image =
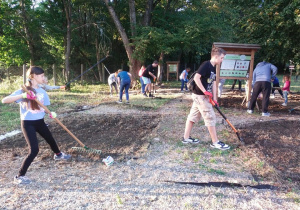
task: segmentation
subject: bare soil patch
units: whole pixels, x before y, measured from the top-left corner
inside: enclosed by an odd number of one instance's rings
[[[101,157],[104,157],[108,155],[115,157],[136,156],[148,146],[149,140],[147,137],[158,124],[160,117],[155,115],[135,116],[131,115],[109,114],[95,115],[78,113],[65,117],[64,119],[60,119],[63,124],[79,139],[87,146],[94,149],[98,149],[102,151]],[[73,154],[73,157],[77,152],[72,152],[71,148],[75,146],[80,146],[67,132],[56,123],[50,120],[49,124],[49,128],[60,147],[62,151],[66,151]],[[14,150],[13,156],[22,155],[17,152],[18,151],[22,153],[27,151],[19,150],[27,147],[26,142],[22,134],[9,138],[9,141],[4,141],[0,143],[0,150],[6,152]],[[39,135],[41,140],[40,151],[41,152],[49,147]],[[50,157],[50,155],[46,154],[44,155]]]

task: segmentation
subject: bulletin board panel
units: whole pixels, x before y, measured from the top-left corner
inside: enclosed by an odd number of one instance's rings
[[[170,75],[171,74],[175,74],[176,76],[176,81],[178,81],[178,77],[179,65],[180,62],[178,61],[168,61],[167,63],[166,61],[167,67],[167,81],[169,81]]]
[[[248,80],[248,91],[246,94],[248,102],[251,92],[253,73],[254,62],[254,58],[255,52],[261,48],[260,45],[254,44],[249,44],[227,43],[223,43],[215,42],[212,47],[218,47],[222,48],[226,51],[226,55],[221,65],[216,65],[216,83],[218,84],[220,79],[241,79]]]

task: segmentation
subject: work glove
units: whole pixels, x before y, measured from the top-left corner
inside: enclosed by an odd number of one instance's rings
[[[36,98],[36,94],[35,96],[34,92],[29,90],[29,93],[23,92],[25,93],[22,93],[23,98],[26,98],[30,100],[35,100]]]
[[[219,106],[219,105],[217,101],[215,100],[212,101],[217,105],[218,108]]]
[[[211,98],[213,97],[212,93],[207,91],[206,91],[203,93]]]
[[[49,115],[50,119],[51,117],[52,119],[57,117],[57,114],[55,112],[51,112]]]

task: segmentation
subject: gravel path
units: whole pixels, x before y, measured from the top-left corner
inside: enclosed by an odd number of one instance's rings
[[[205,126],[200,123],[193,129],[193,134],[201,134],[201,143],[197,145],[182,145],[180,140],[191,101],[188,94],[173,100],[158,111],[162,114],[162,120],[157,128],[149,138],[151,143],[149,148],[138,157],[128,158],[122,161],[117,161],[110,167],[105,166],[101,161],[92,161],[85,158],[64,162],[54,162],[54,160],[37,158],[31,166],[27,174],[33,181],[30,185],[13,185],[12,180],[24,157],[11,157],[11,154],[1,154],[0,165],[1,170],[0,183],[0,209],[299,209],[299,201],[295,202],[294,195],[288,196],[286,192],[275,190],[259,190],[248,187],[242,188],[201,187],[192,185],[181,185],[164,182],[167,180],[191,182],[218,182],[225,181],[247,185],[255,185],[252,175],[244,167],[241,161],[236,157],[232,156],[230,151],[226,153],[214,152],[209,147],[210,140]],[[86,111],[88,115],[97,113],[101,110],[117,113],[121,110],[105,105]],[[132,114],[137,110],[125,109],[128,114]],[[222,130],[225,125],[219,125],[218,130]],[[238,121],[233,117],[232,122]],[[219,123],[222,117],[218,116]],[[230,143],[235,144],[236,139]]]

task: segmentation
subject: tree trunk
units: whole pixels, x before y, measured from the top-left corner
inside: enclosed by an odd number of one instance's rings
[[[132,74],[133,78],[138,78],[138,63],[139,63],[135,58],[134,60],[133,55],[134,49],[130,46],[130,42],[125,30],[121,24],[121,23],[114,9],[109,2],[109,0],[103,0],[105,3],[111,16],[120,35],[122,39],[129,61],[130,73]]]
[[[101,57],[99,45],[99,40],[97,36],[95,42],[96,53],[97,61],[100,61]],[[102,76],[103,74],[102,73],[103,69],[101,65],[102,64],[98,64],[97,66],[99,78],[100,83],[101,82],[103,82],[104,78]]]
[[[145,12],[144,17],[143,25],[145,26],[149,26],[151,21],[152,14],[153,8],[153,0],[148,0],[147,3]]]
[[[30,33],[29,29],[28,24],[30,24],[30,22],[28,16],[26,12],[25,4],[23,0],[20,0],[20,3],[21,11],[20,15],[23,20],[23,25],[26,38],[26,40],[28,47],[30,55],[30,66],[33,66],[35,62],[35,50],[34,44],[31,33]]]
[[[71,1],[69,0],[63,0],[64,7],[65,11],[67,26],[66,42],[65,49],[65,72],[66,80],[69,81],[70,69],[70,63],[71,45]]]
[[[158,76],[157,82],[162,82],[164,71],[164,61],[163,63],[164,56],[164,52],[161,52],[159,60]]]
[[[135,0],[129,0],[129,9],[130,13],[129,16],[130,14],[130,18],[131,34],[133,38],[136,34],[136,19],[135,4]]]

